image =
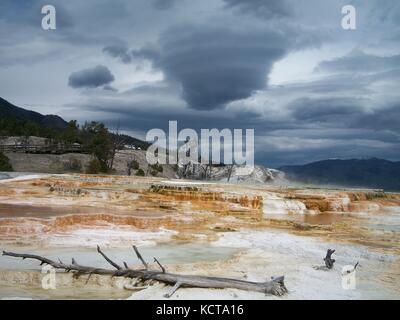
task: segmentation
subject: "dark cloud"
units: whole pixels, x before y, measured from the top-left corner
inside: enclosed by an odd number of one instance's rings
[[[397,133],[397,142],[400,142],[400,103],[385,107],[363,115],[356,119],[352,125],[359,128],[366,128],[378,131],[378,130],[385,131],[389,132],[389,131]]]
[[[192,109],[209,110],[220,108],[232,101],[247,98],[255,91],[266,88],[268,74],[274,62],[283,57],[288,50],[288,39],[277,32],[269,30],[235,31],[224,28],[181,26],[169,30],[160,37],[160,50],[157,54],[153,49],[143,48],[132,53],[137,57],[146,57],[153,60],[154,65],[162,70],[169,80],[180,82],[182,89],[182,96]]]
[[[216,128],[220,129],[227,128],[252,128],[264,126],[269,126],[266,122],[259,118],[259,115],[251,111],[232,112],[228,116],[222,111],[212,113],[204,111],[196,111],[178,108],[171,103],[157,104],[155,99],[149,99],[136,101],[99,99],[95,101],[90,101],[75,107],[79,109],[93,112],[93,117],[108,123],[114,119],[119,119],[121,123],[121,129],[126,130],[134,130],[147,131],[154,128],[161,128],[168,131],[168,121],[178,121],[178,125],[180,129],[187,128],[191,128],[198,131],[203,128]]]
[[[115,58],[119,58],[123,63],[127,64],[131,62],[132,61],[132,57],[128,51],[128,49],[126,45],[111,45],[103,48],[103,52]]]
[[[290,17],[293,13],[288,3],[284,0],[224,0],[227,7],[235,9],[243,13],[249,13],[262,18],[268,19],[279,18],[283,18]]]
[[[312,99],[308,98],[301,98],[290,104],[289,108],[294,110],[293,115],[296,120],[313,122],[316,121],[334,121],[336,125],[343,125],[343,121],[338,123],[338,119],[342,119],[344,121],[352,115],[359,115],[364,113],[365,99],[347,98],[334,98],[329,98]]]
[[[86,69],[72,73],[69,78],[69,86],[73,88],[95,88],[107,85],[114,81],[114,77],[110,71],[106,66],[99,65],[93,68]]]

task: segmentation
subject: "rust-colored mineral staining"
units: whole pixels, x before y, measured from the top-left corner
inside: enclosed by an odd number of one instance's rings
[[[365,191],[312,190],[268,187],[259,185],[245,185],[186,182],[160,179],[117,176],[67,175],[53,176],[22,181],[12,181],[0,184],[0,239],[18,239],[69,232],[82,228],[107,228],[121,227],[133,230],[152,231],[162,228],[175,231],[174,239],[189,239],[201,234],[207,238],[212,234],[227,230],[232,231],[247,228],[261,229],[276,228],[299,234],[319,236],[342,241],[377,243],[392,247],[399,243],[398,234],[389,230],[378,232],[369,229],[365,212],[370,216],[378,215],[385,216],[392,208],[400,207],[400,197],[396,194],[387,195],[381,192]],[[272,214],[273,210],[269,207],[271,199],[278,210],[281,214]],[[303,203],[305,210],[300,210],[299,204]]]

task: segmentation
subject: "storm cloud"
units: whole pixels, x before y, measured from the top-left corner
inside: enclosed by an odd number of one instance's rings
[[[289,47],[287,39],[277,32],[269,30],[251,31],[236,31],[223,28],[201,28],[189,26],[179,26],[163,34],[159,43],[160,49],[159,54],[145,48],[133,52],[136,57],[146,57],[153,61],[155,67],[160,68],[170,80],[179,82],[182,87],[182,96],[190,108],[202,110],[211,110],[223,107],[230,102],[250,97],[254,91],[264,89],[267,84],[267,77],[274,62],[283,57]]]
[[[90,68],[75,72],[70,75],[68,83],[70,87],[75,88],[97,88],[103,86],[108,85],[115,80],[114,76],[106,66],[101,65],[97,65],[96,67]]]
[[[296,120],[311,122],[333,122],[336,126],[339,124],[341,125],[353,115],[359,115],[365,113],[365,108],[363,107],[365,103],[364,99],[346,98],[332,98],[316,99],[302,98],[293,102],[289,107],[289,108],[294,110],[293,115]],[[341,118],[342,122],[338,121]]]

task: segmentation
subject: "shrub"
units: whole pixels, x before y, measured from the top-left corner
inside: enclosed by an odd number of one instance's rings
[[[151,170],[150,173],[152,176],[157,176],[158,172],[154,170]]]
[[[99,160],[97,159],[92,159],[89,163],[87,168],[86,171],[87,174],[96,174],[100,173],[102,168],[101,169],[101,164]]]
[[[7,156],[0,152],[0,171],[13,171],[12,165],[10,164],[9,159]]]
[[[150,165],[150,168],[157,173],[158,172],[162,173],[163,172],[163,168],[161,164],[157,163],[153,165]]]
[[[145,172],[140,168],[139,168],[136,173],[136,176],[145,176]]]
[[[128,167],[134,170],[138,170],[139,168],[139,162],[137,160],[132,160],[129,164],[128,166],[130,166]]]

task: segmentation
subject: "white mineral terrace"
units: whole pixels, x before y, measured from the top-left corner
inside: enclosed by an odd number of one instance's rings
[[[170,299],[400,299],[400,196],[395,194],[382,196],[369,191],[349,190],[299,189],[228,184],[188,182],[160,179],[74,175],[39,175],[6,179],[0,185],[0,248],[8,251],[37,254],[54,259],[69,262],[73,256],[79,264],[105,268],[112,267],[95,251],[98,244],[114,260],[120,262],[126,261],[130,267],[141,267],[131,247],[136,244],[153,269],[159,268],[153,261],[154,256],[172,273],[225,277],[258,282],[266,281],[272,276],[284,275],[289,293],[282,297],[234,289],[215,289],[181,288]],[[46,290],[42,288],[43,275],[38,262],[0,256],[0,299],[53,299],[57,298],[86,299],[164,299],[164,295],[171,287],[157,282],[132,291],[127,289],[132,284],[126,279],[95,275],[87,282],[87,275],[74,280],[70,273],[56,272],[56,290]],[[342,274],[342,267],[350,265],[360,262],[355,272],[355,288],[351,290]],[[319,270],[328,248],[335,249],[334,258],[336,262],[332,271]]]

